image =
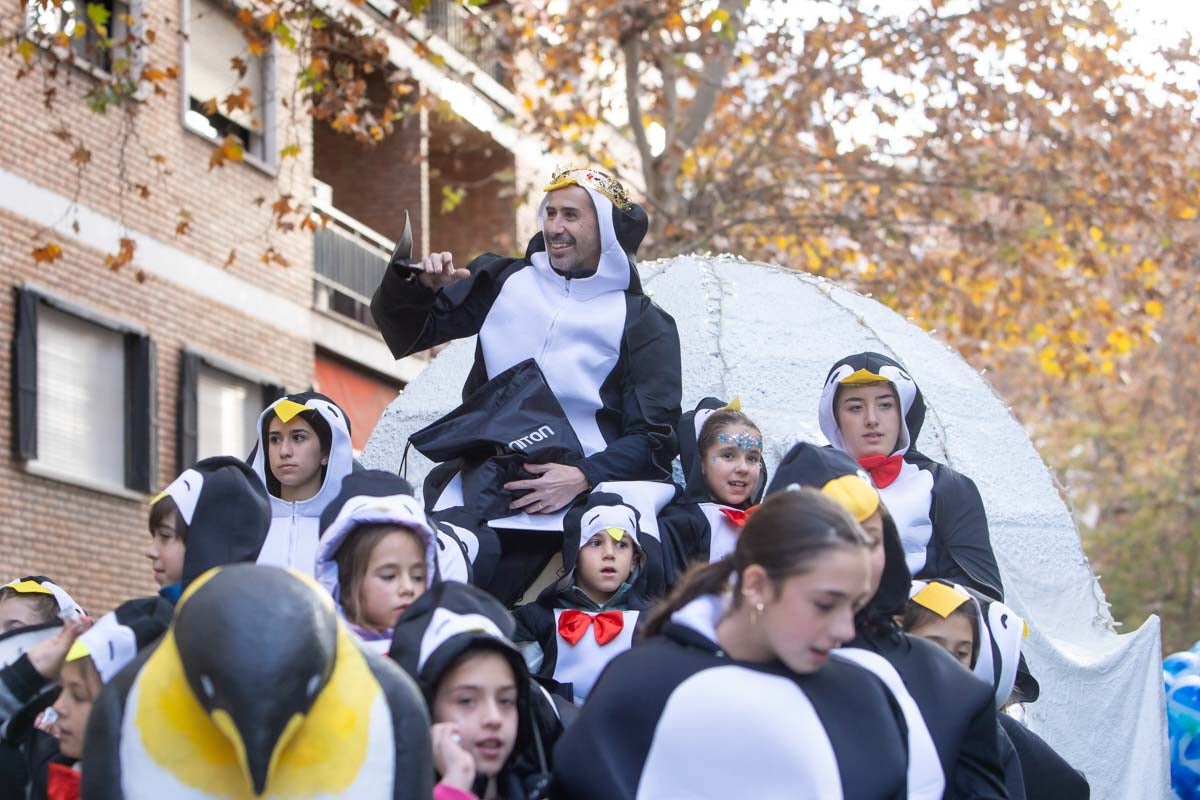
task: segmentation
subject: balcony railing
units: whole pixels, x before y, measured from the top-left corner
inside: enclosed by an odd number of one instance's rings
[[[330,223],[314,233],[314,305],[317,309],[334,313],[376,330],[369,308],[371,297],[383,277],[394,245],[392,241],[336,208],[318,196],[313,199],[313,207],[330,219]]]

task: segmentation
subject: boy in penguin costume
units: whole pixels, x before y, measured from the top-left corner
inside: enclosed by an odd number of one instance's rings
[[[634,260],[649,223],[643,209],[631,201],[622,184],[596,169],[570,169],[554,174],[539,208],[540,231],[530,241],[523,258],[481,254],[464,268],[456,268],[450,253],[435,253],[423,259],[421,276],[390,266],[374,296],[370,307],[387,344],[397,358],[459,338],[478,334],[474,364],[463,388],[463,399],[506,370],[532,357],[573,427],[584,454],[566,463],[527,466],[535,478],[506,483],[505,490],[525,493],[512,504],[521,518],[504,525],[503,558],[525,565],[511,572],[518,583],[534,578],[560,544],[550,537],[511,530],[561,530],[561,511],[581,494],[605,481],[668,480],[676,450],[674,425],[681,412],[681,361],[679,339],[674,320],[643,293]],[[426,480],[425,500],[431,509],[438,512],[464,505],[455,462],[449,462]],[[503,586],[496,596],[519,596],[524,586],[512,591]]]
[[[856,637],[845,645],[847,654],[860,651],[883,658],[898,674],[917,707],[933,742],[945,781],[945,798],[1006,798],[1003,761],[997,745],[998,723],[988,684],[969,673],[940,647],[900,631],[894,617],[902,612],[908,597],[911,580],[895,525],[867,473],[844,453],[809,443],[799,443],[780,462],[766,497],[794,488],[813,487],[840,504],[877,540],[872,549],[872,567],[876,592],[855,617]]]
[[[90,800],[112,798],[306,797],[407,798],[430,797],[428,718],[417,687],[394,664],[361,648],[338,619],[330,597],[309,578],[280,568],[241,564],[205,572],[187,588],[178,604],[172,626],[156,647],[144,650],[108,684],[91,711],[83,760],[83,794]]]
[[[975,617],[976,652],[970,667],[974,673],[994,686],[996,708],[1001,709],[1011,701],[1030,702],[1037,699],[1041,688],[1027,671],[1022,670],[1020,650],[1026,626],[1023,620],[1003,604],[946,581],[913,581],[909,611],[904,615],[907,624],[915,605],[942,619],[948,619],[964,610]],[[1084,775],[1074,768],[1047,743],[1008,713],[997,713],[1003,732],[1001,741],[1012,747],[1017,764],[1015,772],[1020,784],[1016,789],[1010,786],[1009,798],[1023,797],[1027,800],[1086,800],[1090,795],[1090,787]],[[911,630],[921,629],[919,623]]]
[[[245,562],[254,562],[259,556],[271,524],[271,512],[267,494],[262,482],[244,462],[232,456],[216,456],[199,461],[183,472],[152,501],[151,506],[168,496],[175,505],[180,530],[186,532],[181,581],[162,588],[158,594],[172,605],[197,577],[213,567]]]
[[[425,583],[420,593],[441,581],[439,561],[446,557],[461,565],[463,555],[456,542],[446,545],[439,541],[422,506],[413,496],[408,482],[396,475],[381,470],[363,470],[351,474],[343,480],[341,491],[325,509],[320,517],[322,533],[316,563],[316,579],[333,597],[339,613],[356,635],[374,652],[386,654],[392,639],[392,628],[382,632],[371,631],[347,619],[341,596],[346,587],[340,586],[338,553],[361,527],[383,525],[403,528],[420,540],[425,558]]]
[[[736,398],[730,404],[709,396],[700,401],[694,410],[683,415],[677,427],[681,465],[686,483],[673,503],[665,508],[659,518],[659,527],[664,543],[664,550],[670,558],[668,583],[672,584],[693,562],[708,563],[730,552],[750,509],[761,500],[767,484],[765,463],[760,465],[760,473],[749,497],[738,505],[729,505],[714,498],[705,473],[699,441],[704,425],[715,413],[727,411],[741,412],[740,402]],[[758,448],[761,455],[761,436]]]
[[[269,534],[258,559],[260,564],[295,568],[307,575],[313,575],[320,531],[319,518],[326,505],[339,493],[342,480],[354,470],[349,418],[330,398],[315,392],[302,392],[278,399],[263,411],[258,422],[258,440],[249,460],[254,471],[267,488],[270,498],[272,520]],[[289,499],[288,477],[276,475],[275,458],[290,472],[301,474],[319,467],[315,494]],[[302,420],[315,434],[319,444],[320,456],[312,456],[313,451],[293,441],[293,428],[299,424],[295,420]],[[284,427],[280,433],[271,433],[272,424]],[[305,463],[317,457],[320,463]]]
[[[899,363],[884,355],[866,351],[839,360],[828,373],[819,403],[819,425],[832,447],[847,454],[868,470],[897,526],[910,573],[916,578],[948,578],[999,600],[1004,596],[1000,573],[991,545],[984,506],[974,482],[945,465],[932,460],[917,451],[916,444],[925,416],[925,404],[918,386]]]
[[[469,584],[446,582],[433,586],[398,620],[389,654],[419,685],[429,706],[433,707],[439,683],[461,659],[471,652],[481,649],[497,652],[507,660],[516,679],[518,722],[515,746],[502,770],[495,778],[499,799],[506,800],[543,797],[549,778],[548,753],[563,730],[554,705],[547,693],[530,677],[524,661],[512,641],[514,622],[502,605],[491,595]],[[477,796],[484,796],[483,779],[475,787]]]
[[[567,699],[582,704],[602,670],[611,660],[631,646],[639,615],[647,605],[634,588],[644,555],[639,544],[640,514],[616,495],[593,492],[582,507],[573,508],[566,517],[563,550],[564,575],[543,591],[536,601],[513,610],[517,626],[514,638],[532,672],[541,679],[549,679]],[[580,559],[589,558],[589,580],[580,577]],[[628,575],[622,579],[620,561],[629,559]],[[590,574],[599,566],[610,571],[612,576]],[[592,594],[610,592],[606,600],[598,601]],[[610,585],[587,586],[590,580]],[[589,547],[589,556],[581,553]]]

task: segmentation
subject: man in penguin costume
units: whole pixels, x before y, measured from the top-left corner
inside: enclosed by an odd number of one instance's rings
[[[564,575],[545,589],[534,602],[517,608],[513,613],[517,626],[514,638],[535,675],[551,682],[566,698],[578,703],[584,701],[605,665],[631,646],[639,615],[647,605],[634,587],[645,556],[639,543],[640,516],[636,509],[623,503],[618,495],[592,492],[584,505],[573,508],[566,517],[562,555]],[[634,551],[633,571],[605,603],[599,605],[578,582],[577,569],[581,549],[597,534],[608,536],[618,544],[626,536]]]
[[[263,411],[258,420],[258,441],[249,459],[251,466],[268,490],[272,518],[269,533],[258,559],[259,564],[291,567],[311,576],[314,572],[321,512],[340,490],[342,480],[354,470],[349,418],[330,398],[315,392],[304,392],[281,397]],[[315,433],[320,447],[318,485],[315,494],[295,500],[287,499],[287,476],[276,475],[271,463],[270,426],[275,419],[285,426],[294,425],[296,419],[304,420]],[[284,468],[290,471],[304,471],[303,457],[297,456]]]
[[[880,353],[862,352],[839,360],[828,373],[819,403],[819,425],[833,448],[848,454],[869,472],[897,527],[911,575],[918,578],[948,578],[997,599],[1004,598],[1000,573],[990,541],[986,515],[979,492],[971,479],[921,454],[915,447],[927,411],[920,389],[900,363]]]
[[[275,567],[236,565],[207,572],[192,583],[181,598],[171,628],[155,648],[145,650],[107,685],[91,711],[83,763],[83,796],[90,798],[211,798],[303,797],[410,798],[431,796],[429,721],[416,685],[393,664],[359,647],[336,615],[330,597],[310,579]]]
[[[693,562],[708,563],[731,552],[748,510],[761,501],[767,484],[766,466],[762,466],[757,484],[746,501],[738,506],[730,506],[718,501],[712,496],[703,467],[703,457],[699,449],[699,437],[705,423],[715,412],[726,410],[740,411],[740,402],[726,403],[716,398],[708,397],[700,401],[694,410],[683,414],[677,426],[680,464],[685,477],[685,485],[673,502],[665,508],[659,519],[659,527],[664,543],[664,551],[672,561],[668,566],[670,586]]]
[[[392,353],[399,358],[452,340],[478,334],[474,364],[463,388],[464,399],[495,377],[526,360],[533,358],[570,423],[584,452],[561,463],[526,465],[533,478],[506,483],[506,490],[523,493],[512,505],[520,519],[506,522],[502,554],[508,561],[521,560],[514,583],[528,583],[560,545],[553,537],[509,533],[513,529],[561,531],[561,511],[584,492],[607,480],[669,480],[676,445],[673,427],[681,411],[681,361],[679,339],[674,320],[643,293],[635,264],[636,251],[647,230],[648,218],[619,182],[599,170],[569,169],[554,174],[538,210],[542,230],[531,239],[523,258],[485,254],[457,269],[449,252],[426,256],[419,273],[390,266],[372,300],[371,310]],[[425,502],[438,512],[465,505],[456,466],[451,462],[426,480]],[[513,431],[514,443],[532,431]],[[496,596],[513,594],[504,587]]]
[[[1006,798],[1004,765],[997,745],[998,723],[989,685],[967,671],[939,646],[901,632],[895,620],[908,599],[911,580],[896,527],[867,473],[845,454],[832,449],[801,442],[791,449],[778,466],[766,496],[796,488],[813,486],[839,503],[871,534],[882,539],[872,551],[873,582],[877,585],[875,594],[855,617],[856,638],[846,644],[845,653],[860,651],[881,657],[895,670],[914,701],[932,740],[945,782],[944,798]]]

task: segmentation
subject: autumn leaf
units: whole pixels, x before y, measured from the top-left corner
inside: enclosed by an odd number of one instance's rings
[[[209,171],[216,167],[223,167],[227,161],[242,161],[244,156],[244,149],[242,141],[236,136],[229,134],[214,151],[210,159]]]
[[[224,269],[228,269],[235,263],[237,256],[236,250],[231,249],[229,252],[227,257],[222,266]]]
[[[86,14],[94,29],[102,36],[107,35],[107,24],[111,16],[111,12],[105,5],[98,3],[88,3],[86,7]]]
[[[247,63],[240,57],[235,56],[231,58],[231,69],[237,73],[239,80],[245,77],[247,73],[248,67]]]
[[[33,41],[23,37],[17,47],[18,53],[26,64],[30,63],[37,48]]]
[[[62,258],[63,254],[61,246],[56,243],[50,242],[49,243],[33,249],[32,253],[35,263],[52,263]]]
[[[300,155],[302,150],[299,144],[290,144],[280,149],[280,160],[282,160]]]
[[[105,256],[104,263],[109,269],[115,272],[130,264],[133,259],[136,248],[136,242],[130,238],[122,237],[119,241],[119,247],[116,254],[109,254]]]
[[[91,161],[91,151],[86,148],[82,145],[78,145],[72,153],[71,156],[71,161],[82,167]]]
[[[251,98],[251,91],[250,87],[241,87],[239,90],[226,96],[223,101],[227,111],[232,112],[238,110],[251,111],[255,106]]]

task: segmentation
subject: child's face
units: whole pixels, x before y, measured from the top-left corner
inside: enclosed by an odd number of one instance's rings
[[[363,626],[380,632],[394,627],[399,616],[419,597],[427,590],[427,566],[425,554],[416,534],[403,528],[398,527],[378,541],[372,550],[358,596]]]
[[[895,451],[900,431],[900,406],[891,383],[844,386],[838,393],[835,402],[835,417],[848,454],[856,460],[871,455],[890,455]]]
[[[935,620],[914,628],[908,632],[912,635],[927,639],[943,648],[968,669],[972,669],[971,660],[974,643],[973,631],[969,620],[961,614],[951,614],[949,618]]]
[[[633,538],[626,532],[618,541],[606,531],[600,531],[589,538],[580,549],[575,570],[575,579],[579,587],[598,603],[606,602],[629,578],[632,572],[634,556]]]
[[[327,457],[322,451],[320,441],[313,428],[301,416],[295,416],[286,424],[275,415],[269,422],[267,448],[271,471],[280,484],[282,498],[289,501],[307,500],[319,491],[321,483],[321,468],[327,461]]]
[[[61,752],[72,760],[81,758],[84,745],[84,735],[94,699],[101,689],[99,678],[89,658],[82,658],[64,664],[61,677],[62,691],[53,706],[57,714],[54,731],[59,738]]]
[[[517,685],[512,668],[506,659],[498,653],[486,651],[467,657],[448,671],[438,686],[433,706],[433,722],[438,723],[451,723],[456,726],[460,745],[474,756],[477,773],[493,778],[500,772],[515,746],[519,721]]]
[[[46,623],[37,612],[34,602],[21,597],[8,597],[0,602],[0,634],[22,628]]]
[[[762,448],[762,437],[759,431],[751,426],[737,424],[724,427],[718,432],[715,440],[702,455],[702,469],[712,497],[718,502],[732,506],[739,506],[749,500],[759,480],[763,461]]]
[[[178,582],[182,579],[185,549],[185,543],[176,535],[176,514],[168,514],[163,521],[150,535],[150,542],[143,554],[151,561],[155,582],[161,587],[168,586]]]

